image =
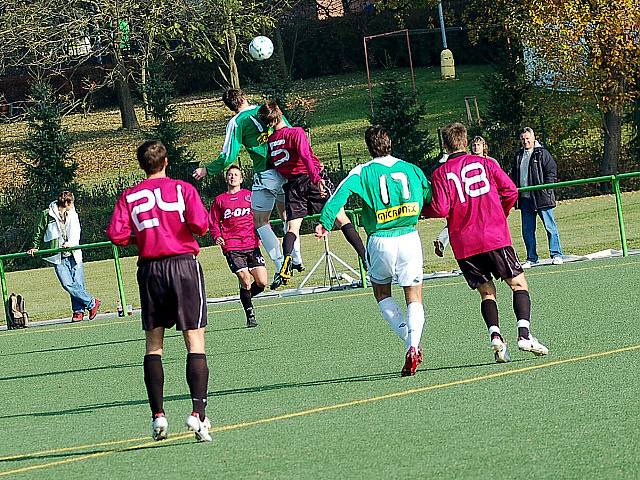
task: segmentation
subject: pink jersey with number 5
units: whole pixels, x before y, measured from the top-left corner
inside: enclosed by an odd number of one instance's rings
[[[462,153],[449,155],[449,159],[435,170],[431,178],[432,199],[426,210],[427,217],[447,218],[451,245],[455,258],[459,260],[508,246],[512,244],[510,233],[507,222],[507,216],[518,198],[517,188],[513,182],[493,159]]]
[[[166,177],[143,180],[138,184],[124,191],[117,202],[106,235],[117,245],[124,246],[134,243],[138,245],[140,259],[155,259],[189,253],[196,255],[199,253],[199,246],[193,235],[203,236],[208,230],[208,214],[197,191],[191,184]]]

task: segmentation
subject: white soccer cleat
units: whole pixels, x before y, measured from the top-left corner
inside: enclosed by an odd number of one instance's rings
[[[168,437],[168,422],[165,416],[161,415],[156,417],[152,421],[152,436],[153,440],[157,441],[165,439]]]
[[[208,417],[205,417],[204,421],[200,421],[198,414],[192,414],[187,418],[186,423],[189,430],[194,432],[197,440],[201,442],[211,442],[212,438],[209,432],[209,428],[212,428]]]
[[[511,362],[511,358],[508,352],[507,345],[500,337],[496,336],[491,340],[491,345],[494,352],[495,360],[498,363],[506,363]]]
[[[522,338],[523,337],[518,338],[518,347],[520,350],[530,352],[537,356],[542,356],[546,355],[550,352],[547,347],[539,342],[536,338],[531,335],[528,339]]]

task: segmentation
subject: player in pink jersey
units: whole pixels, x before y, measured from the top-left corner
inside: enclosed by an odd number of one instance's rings
[[[300,227],[305,216],[320,213],[333,191],[333,185],[320,162],[312,150],[305,132],[301,127],[290,127],[284,122],[282,113],[276,102],[270,101],[261,106],[258,112],[261,121],[266,125],[275,129],[268,139],[269,149],[269,158],[275,168],[288,181],[283,187],[285,194],[285,204],[287,220],[287,231],[283,240],[284,262],[271,287],[273,289],[288,282],[292,275],[292,260],[291,253],[295,242],[299,237]],[[365,247],[357,231],[342,208],[335,221],[346,238],[366,265]]]
[[[226,171],[227,192],[217,196],[211,206],[209,215],[210,219],[210,230],[216,244],[221,247],[226,258],[230,269],[238,277],[240,284],[240,299],[246,314],[246,324],[249,328],[257,326],[252,298],[263,291],[268,281],[264,258],[259,247],[260,242],[254,225],[251,204],[251,191],[241,188],[243,178],[241,169],[234,165]]]
[[[452,249],[455,257],[469,286],[479,291],[481,298],[481,312],[488,329],[496,361],[500,363],[511,361],[506,344],[500,332],[496,296],[496,288],[491,276],[504,280],[513,290],[513,305],[518,327],[518,346],[520,350],[532,352],[536,355],[547,355],[548,349],[530,334],[530,319],[531,304],[525,275],[513,247],[507,222],[507,216],[515,204],[518,194],[516,186],[493,159],[466,153],[467,141],[467,130],[461,123],[453,123],[442,130],[443,144],[449,154],[448,159],[434,171],[431,181],[433,193],[432,200],[427,209],[427,216],[447,219]]]
[[[191,184],[166,177],[168,161],[166,147],[156,139],[141,144],[137,150],[137,160],[148,178],[125,190],[117,202],[106,233],[113,243],[122,246],[137,244],[139,252],[137,277],[140,293],[143,329],[146,335],[146,353],[144,359],[144,378],[152,414],[152,436],[155,441],[167,438],[168,424],[163,407],[164,372],[162,362],[164,331],[174,326],[182,332],[187,351],[186,370],[193,410],[186,423],[200,441],[211,441],[209,420],[205,413],[209,372],[205,348],[205,327],[207,323],[207,308],[202,269],[196,258],[200,248],[193,235],[203,236],[209,229],[208,214],[198,193]]]

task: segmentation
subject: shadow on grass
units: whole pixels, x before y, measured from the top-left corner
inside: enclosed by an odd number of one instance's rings
[[[81,373],[85,372],[117,369],[126,368],[137,368],[141,365],[138,363],[128,363],[130,364],[114,365],[73,369],[51,372],[45,372],[33,374],[27,374],[4,377],[0,377],[0,381],[10,381],[10,380],[35,378],[44,377],[51,377],[57,375],[63,375],[71,373]]]
[[[336,384],[379,381],[393,379],[401,379],[398,371],[390,372],[310,381],[302,382],[290,382],[212,391],[208,392],[209,399],[230,395],[238,395],[258,393],[295,388],[313,387]],[[119,407],[144,405],[148,404],[147,398],[135,400],[108,402],[88,405],[56,411],[23,413],[8,415],[0,415],[0,419],[5,419],[25,417],[50,417],[79,414],[94,413],[99,410]],[[419,369],[416,374],[421,374],[425,372],[443,370],[472,368],[495,365],[495,361],[485,363],[448,366],[426,369]],[[187,394],[181,395],[164,396],[164,402],[183,401],[192,398]],[[524,359],[520,359],[511,363],[531,361]],[[260,348],[247,351],[267,350],[269,348]],[[230,352],[217,354],[218,355],[226,355]]]

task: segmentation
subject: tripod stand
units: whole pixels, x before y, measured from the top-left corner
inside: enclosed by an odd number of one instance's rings
[[[339,263],[355,275],[360,277],[360,274],[353,268],[335,254],[329,249],[329,243],[328,236],[323,236],[324,248],[324,252],[297,288],[301,290],[324,261],[325,265],[323,286],[327,286],[327,277],[331,288],[334,284],[334,282],[339,286],[341,286],[340,279],[349,283],[345,277],[344,279],[344,274],[339,274],[336,268],[335,262]]]

